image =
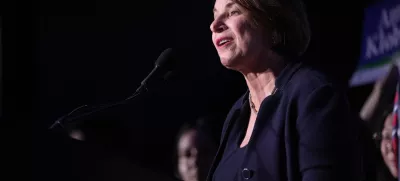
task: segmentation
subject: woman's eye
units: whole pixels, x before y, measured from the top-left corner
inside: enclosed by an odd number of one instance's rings
[[[236,15],[240,13],[238,10],[234,10],[230,12],[229,15],[229,16]]]

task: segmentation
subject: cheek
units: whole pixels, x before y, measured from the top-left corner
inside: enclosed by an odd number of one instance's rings
[[[251,35],[252,30],[248,24],[249,23],[244,22],[240,22],[237,27],[236,32],[236,33],[239,39],[240,38],[243,42],[247,42],[251,39],[252,35]]]
[[[386,145],[391,143],[389,143],[385,142],[381,144],[381,154],[385,162],[385,163],[389,164],[393,161],[394,157],[394,152],[393,154],[392,150],[390,150],[391,148]]]
[[[389,149],[387,145],[388,144],[390,144],[386,142],[382,142],[381,145],[381,153],[383,157],[386,157],[388,154],[390,150]]]
[[[247,49],[254,50],[254,48],[259,47],[265,47],[264,43],[265,41],[265,39],[263,35],[258,30],[253,28],[249,23],[243,23],[238,29],[238,34],[240,34],[241,42],[242,44],[243,42],[244,47],[247,47]]]
[[[181,174],[185,173],[187,169],[187,159],[181,158],[178,160],[178,169],[180,173]]]

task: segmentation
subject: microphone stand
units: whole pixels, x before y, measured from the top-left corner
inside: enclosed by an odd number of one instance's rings
[[[147,92],[148,91],[146,78],[143,82],[142,80],[140,87],[136,90],[134,94],[125,99],[124,100],[113,103],[103,105],[99,106],[93,106],[89,111],[73,117],[71,117],[74,113],[85,108],[89,106],[87,105],[83,105],[76,108],[67,114],[57,119],[48,129],[53,130],[58,127],[63,128],[65,123],[70,123],[74,121],[78,120],[84,117],[103,110],[119,105],[127,103],[129,100],[133,99],[142,93],[146,91]]]
[[[99,111],[107,109],[113,107],[117,105],[124,104],[130,100],[141,94],[144,91],[148,91],[148,87],[147,85],[150,79],[154,78],[155,74],[170,70],[171,63],[166,63],[171,60],[173,56],[172,50],[173,49],[169,48],[165,50],[161,53],[161,54],[157,60],[153,69],[148,75],[141,83],[141,84],[134,94],[133,94],[129,97],[121,101],[115,103],[107,104],[101,106],[91,107],[90,111],[79,115],[74,117],[70,117],[74,114],[73,113],[83,109],[89,106],[85,105],[75,108],[74,110],[67,114],[57,119],[49,128],[51,130],[57,127],[65,128],[63,124],[67,121],[73,121],[84,117]]]

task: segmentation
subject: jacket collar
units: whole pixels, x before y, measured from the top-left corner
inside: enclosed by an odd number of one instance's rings
[[[289,62],[278,76],[275,82],[275,85],[278,90],[278,91],[282,91],[291,79],[295,72],[301,67],[302,63],[299,61],[291,61],[293,62]],[[249,94],[249,90],[248,88],[244,95],[239,99],[241,99],[240,103],[245,104],[248,99]]]
[[[285,87],[291,79],[294,74],[302,65],[303,64],[299,61],[292,61],[288,63],[287,64],[286,66],[278,76],[275,82],[275,85],[278,90],[284,90]]]

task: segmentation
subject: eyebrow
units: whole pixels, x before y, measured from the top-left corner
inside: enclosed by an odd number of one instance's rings
[[[234,2],[230,2],[225,5],[225,9],[231,8],[235,3]],[[217,8],[216,10],[214,6],[213,11],[214,15],[217,11]]]

